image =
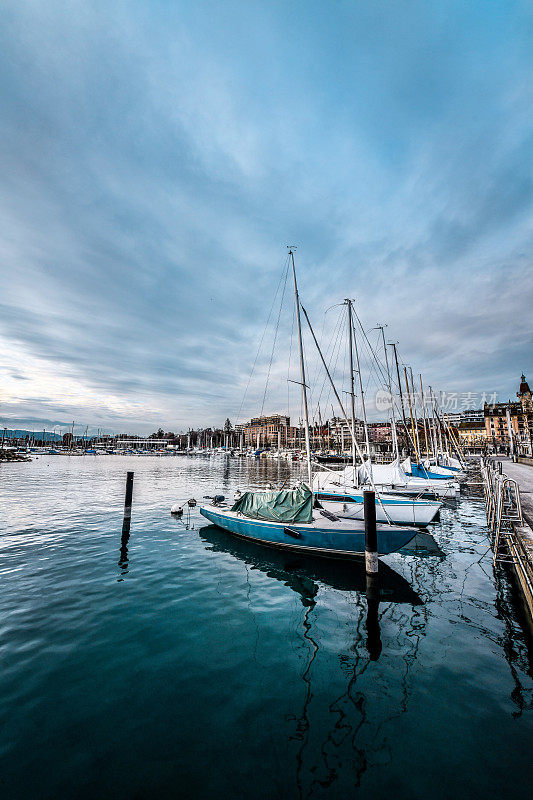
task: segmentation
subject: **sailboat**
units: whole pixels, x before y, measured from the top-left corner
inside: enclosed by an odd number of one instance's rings
[[[304,360],[299,297],[293,251],[289,248],[289,257],[292,268],[300,362],[300,370],[305,429],[308,483],[291,490],[246,492],[232,505],[227,505],[215,497],[211,504],[200,507],[200,513],[212,523],[233,534],[265,545],[322,556],[346,559],[362,557],[365,551],[365,537],[364,524],[348,519],[342,519],[323,508],[314,499],[311,488],[313,484],[306,380]],[[384,555],[402,549],[416,534],[416,528],[379,524],[377,528],[378,554]]]
[[[339,472],[318,472],[314,477],[313,489],[318,500],[325,509],[343,518],[360,520],[364,519],[363,498],[363,483],[372,482],[376,486],[377,482],[376,467],[370,463],[370,449],[365,399],[356,337],[352,319],[352,301],[346,298],[348,330],[351,410],[352,456],[352,465]],[[413,525],[424,527],[431,523],[438,515],[441,505],[439,501],[406,496],[392,490],[396,484],[392,482],[379,487],[379,493],[376,497],[376,519],[381,522]],[[361,400],[367,459],[359,452],[363,466],[357,471],[355,453],[359,448],[355,439],[355,401],[354,356]],[[391,409],[391,427],[396,454],[398,450],[394,415]],[[389,394],[391,387],[388,358],[386,362]],[[403,488],[406,482],[403,478],[395,483]]]

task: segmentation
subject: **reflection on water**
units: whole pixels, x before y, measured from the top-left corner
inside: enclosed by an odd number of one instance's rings
[[[341,591],[366,593],[367,583],[364,559],[349,561],[340,561],[270,548],[233,536],[214,525],[207,525],[197,530],[201,540],[209,544],[212,551],[228,553],[252,567],[281,582],[300,595],[303,606],[314,604],[318,589],[317,584],[321,584]],[[423,602],[405,579],[382,560],[379,571],[379,589],[382,598],[390,603],[402,603],[418,605]]]
[[[120,576],[117,580],[121,581],[127,573],[129,564],[128,555],[128,544],[130,536],[131,521],[131,517],[124,517],[122,527],[121,540],[120,555],[118,563],[121,571]]]
[[[516,708],[512,713],[513,718],[520,718],[525,711],[533,711],[533,685],[523,680],[523,673],[533,678],[533,633],[532,624],[522,598],[519,594],[515,578],[511,576],[509,566],[501,565],[495,571],[496,601],[496,609],[505,626],[501,644],[507,661],[514,685],[510,696]],[[520,625],[523,625],[530,634],[522,639]]]
[[[50,458],[1,468],[0,503],[5,512],[0,551],[3,590],[0,596],[0,764],[4,797],[132,798],[151,797],[335,798],[339,796],[412,798],[487,795],[529,797],[533,769],[523,750],[533,731],[532,651],[506,564],[492,568],[482,501],[474,491],[442,509],[441,521],[416,537],[410,548],[381,560],[378,581],[367,581],[363,561],[346,563],[269,549],[234,537],[204,522],[197,508],[187,508],[182,521],[169,517],[172,504],[219,493],[230,497],[237,488],[296,481],[301,466],[282,462],[221,459]],[[132,523],[122,525],[125,472],[136,471]]]
[[[366,646],[371,660],[377,661],[382,651],[382,644],[380,632],[379,617],[379,605],[381,593],[380,585],[381,579],[381,575],[366,575],[366,584],[367,614],[366,622],[367,634]]]
[[[301,713],[294,716],[295,728],[291,738],[299,743],[296,756],[296,783],[299,797],[309,796],[319,787],[326,788],[334,783],[342,766],[342,752],[350,750],[349,763],[354,767],[355,785],[359,785],[363,774],[370,763],[364,746],[358,745],[358,733],[367,723],[367,700],[364,693],[356,690],[358,677],[363,674],[371,662],[378,662],[383,649],[379,612],[380,602],[405,605],[404,618],[406,623],[415,608],[422,605],[422,600],[403,577],[382,561],[377,576],[366,576],[364,560],[347,562],[316,558],[269,548],[233,536],[213,525],[199,529],[199,537],[208,544],[211,551],[228,553],[248,566],[284,584],[298,595],[302,605],[301,626],[302,636],[307,648],[301,679],[304,685]],[[309,751],[312,728],[310,709],[313,698],[313,665],[320,652],[320,630],[315,628],[314,612],[319,601],[320,586],[351,593],[347,616],[353,640],[348,654],[341,657],[340,664],[348,670],[345,688],[329,705],[330,729],[325,733],[321,724],[322,743],[319,750]],[[407,711],[408,695],[402,695],[401,713]],[[389,707],[390,719],[398,712]],[[313,777],[310,785],[306,786],[310,775],[323,777]]]
[[[430,557],[437,557],[443,559],[447,556],[439,546],[433,535],[426,531],[418,531],[414,538],[400,551],[406,555],[412,555],[419,558]]]

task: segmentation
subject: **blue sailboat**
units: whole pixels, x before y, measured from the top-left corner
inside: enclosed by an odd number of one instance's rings
[[[316,555],[338,558],[352,558],[365,556],[365,537],[364,522],[355,522],[349,519],[341,519],[319,506],[313,508],[313,494],[309,487],[303,485],[295,490],[245,492],[231,507],[215,500],[212,504],[200,507],[200,513],[212,523],[235,535],[269,546]],[[378,554],[383,555],[399,550],[411,541],[417,533],[416,528],[379,524],[377,530]]]
[[[200,507],[200,513],[210,522],[235,535],[264,545],[328,557],[347,559],[364,556],[365,550],[365,537],[364,522],[340,518],[314,502],[312,488],[312,471],[305,369],[303,350],[299,298],[293,252],[290,248],[288,256],[291,260],[295,299],[305,431],[308,478],[308,483],[292,490],[245,492],[231,507],[222,503],[219,498],[214,498],[211,504]],[[379,524],[377,528],[378,554],[384,555],[402,549],[416,534],[416,527],[400,527],[390,524]],[[340,404],[336,389],[332,387]]]

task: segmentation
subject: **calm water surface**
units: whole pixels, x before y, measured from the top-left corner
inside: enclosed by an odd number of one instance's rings
[[[366,598],[364,574],[359,566],[309,560],[243,543],[208,525],[194,508],[189,526],[168,514],[176,501],[285,479],[288,465],[230,459],[43,456],[29,463],[0,466],[1,673],[0,678],[0,790],[5,798],[296,798],[371,797],[418,798],[531,797],[533,710],[532,647],[521,625],[521,609],[504,566],[493,572],[482,505],[474,486],[443,517],[417,549],[382,560],[380,607]],[[126,470],[135,470],[133,517],[129,539],[120,535]]]

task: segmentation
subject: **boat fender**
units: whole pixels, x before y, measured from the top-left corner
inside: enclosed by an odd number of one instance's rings
[[[284,528],[284,533],[292,537],[297,539],[301,538],[301,535],[297,530],[287,527]]]
[[[172,515],[181,516],[183,513],[183,508],[180,504],[176,504],[171,507],[171,513]]]

